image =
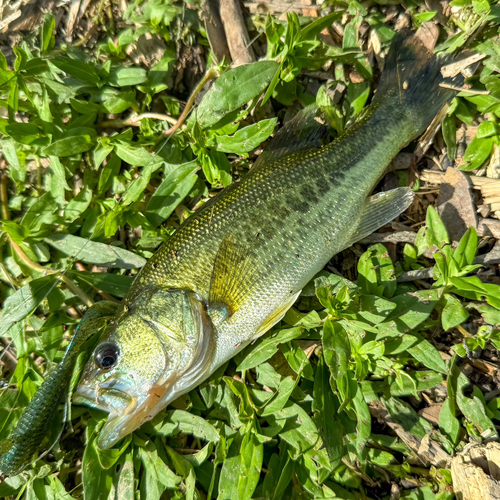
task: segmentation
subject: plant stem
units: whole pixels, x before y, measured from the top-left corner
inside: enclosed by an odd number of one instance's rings
[[[193,91],[182,113],[175,124],[169,129],[164,131],[162,135],[156,140],[154,147],[162,140],[164,136],[170,136],[176,132],[178,128],[182,126],[190,112],[198,95],[209,80],[215,79],[220,76],[220,70],[216,67],[211,67],[205,74]]]
[[[13,248],[19,257],[27,266],[36,271],[46,274],[56,274],[63,283],[74,293],[78,296],[87,307],[91,307],[93,305],[93,301],[77,285],[60,270],[49,269],[44,267],[39,264],[32,261],[17,243],[10,238],[10,242]]]

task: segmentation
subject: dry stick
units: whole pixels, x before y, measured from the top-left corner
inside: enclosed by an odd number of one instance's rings
[[[227,41],[233,62],[234,67],[235,66],[256,61],[254,52],[250,42],[244,19],[239,4],[239,0],[220,0],[220,16],[223,23]]]
[[[449,89],[461,92],[465,92],[470,94],[481,95],[489,95],[490,93],[489,91],[485,90],[474,90],[466,88],[461,87],[457,87],[449,84],[441,83],[439,86],[446,89]]]
[[[131,126],[140,126],[140,122],[144,119],[148,118],[155,119],[168,122],[174,125],[177,123],[177,119],[174,118],[168,115],[158,113],[148,112],[138,114],[134,112],[128,118],[124,119],[117,119],[104,121],[97,124],[98,127],[103,128],[121,128]]]
[[[7,176],[3,171],[0,174],[0,194],[1,202],[2,216],[3,220],[9,220],[10,216],[8,206],[7,180]],[[5,159],[2,163],[2,169],[5,164]]]
[[[30,259],[16,242],[9,238],[13,248],[19,257],[27,266],[36,271],[46,274],[53,274],[58,275],[58,278],[74,293],[78,296],[87,307],[91,307],[93,305],[93,301],[69,278],[59,270],[49,269],[42,266],[34,262]]]
[[[224,59],[229,62],[231,61],[231,57],[219,12],[219,0],[204,0],[202,3],[202,17],[210,46],[218,63],[219,63]]]

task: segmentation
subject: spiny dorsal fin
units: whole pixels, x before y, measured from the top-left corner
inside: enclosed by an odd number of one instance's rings
[[[357,230],[346,244],[345,249],[367,236],[394,219],[411,205],[414,197],[414,193],[409,187],[402,187],[392,190],[376,194],[368,198]]]
[[[279,158],[289,153],[303,149],[320,148],[322,141],[328,134],[328,128],[323,122],[321,109],[314,105],[310,105],[299,112],[294,118],[290,120],[281,128],[262,154],[260,155],[253,168],[265,162]]]
[[[225,318],[229,317],[237,311],[249,296],[253,289],[253,285],[255,281],[255,266],[253,262],[253,254],[247,250],[244,246],[238,243],[233,235],[229,233],[221,244],[214,263],[214,268],[212,274],[209,295],[209,309],[225,310]]]

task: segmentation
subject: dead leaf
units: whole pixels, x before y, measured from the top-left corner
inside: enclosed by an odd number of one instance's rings
[[[471,191],[471,183],[467,176],[460,171],[454,168],[449,168],[446,172],[436,201],[438,214],[440,215],[448,231],[450,238],[454,241],[459,241],[460,239],[471,226],[477,229],[478,221],[476,210]]]

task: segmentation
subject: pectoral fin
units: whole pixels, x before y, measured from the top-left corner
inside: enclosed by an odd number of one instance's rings
[[[242,245],[238,243],[232,234],[228,234],[222,243],[216,257],[212,274],[209,295],[209,311],[214,309],[223,312],[226,319],[235,313],[248,299],[254,290],[254,285],[256,284],[257,274],[252,252],[250,252]]]
[[[368,198],[359,224],[357,229],[345,246],[347,248],[362,239],[369,235],[395,218],[410,206],[414,197],[414,193],[409,187],[403,187],[392,190],[376,194]]]

